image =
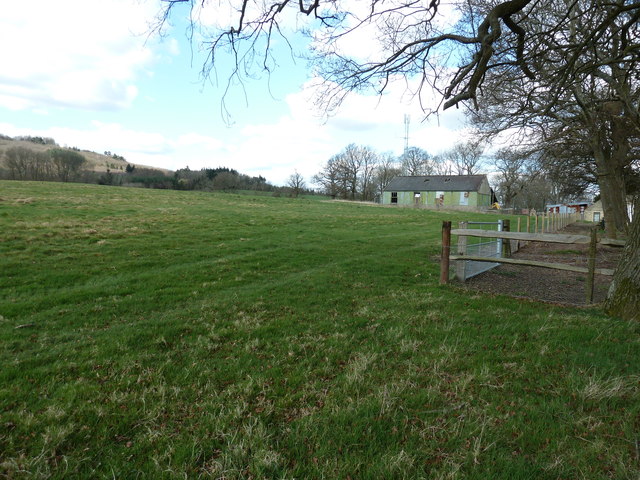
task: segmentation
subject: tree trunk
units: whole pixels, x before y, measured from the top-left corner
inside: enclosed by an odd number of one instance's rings
[[[627,206],[626,191],[623,166],[618,154],[623,149],[617,149],[613,152],[609,152],[607,148],[603,144],[600,137],[595,134],[592,138],[592,148],[597,169],[598,185],[600,190],[607,233],[609,237],[614,238],[616,237],[617,232],[626,232],[628,228],[629,222],[627,211]]]
[[[600,190],[607,233],[612,238],[616,238],[617,232],[626,232],[629,224],[628,222],[627,207],[624,180],[622,175],[613,168],[607,168],[606,173],[600,173],[602,169],[598,168],[598,184]]]
[[[634,217],[623,253],[613,279],[605,305],[605,310],[608,314],[628,320],[640,320],[640,195],[635,198]]]
[[[613,198],[616,230],[627,233],[630,222],[627,205],[628,200],[627,196],[625,167],[629,164],[630,145],[629,141],[630,129],[631,127],[623,116],[614,116],[611,121],[611,152],[609,162],[611,175],[615,190],[615,194]]]

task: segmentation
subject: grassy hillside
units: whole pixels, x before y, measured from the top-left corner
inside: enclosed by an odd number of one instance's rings
[[[441,220],[462,220],[461,214],[267,197],[23,182],[0,182],[0,477],[7,478],[505,478],[639,478],[638,442],[640,434],[640,326],[608,318],[596,310],[580,310],[479,295],[437,285]]]
[[[114,171],[124,171],[128,163],[136,164],[132,162],[86,150],[77,151],[86,158],[86,163],[83,167],[84,170],[99,172],[106,172],[108,168]],[[0,137],[0,168],[4,167],[5,159],[4,152],[13,147],[23,147],[37,152],[41,152],[56,147],[55,145],[46,145],[35,143],[28,141],[3,138]],[[153,168],[160,171],[166,172],[166,170],[158,169],[150,166],[145,168]]]

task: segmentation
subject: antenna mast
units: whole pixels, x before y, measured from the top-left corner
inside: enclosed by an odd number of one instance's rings
[[[409,146],[409,132],[410,116],[406,113],[404,116],[404,152],[405,154],[408,150]]]

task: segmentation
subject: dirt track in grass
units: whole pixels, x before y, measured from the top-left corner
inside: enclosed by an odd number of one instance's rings
[[[575,305],[585,305],[585,290],[586,274],[552,269],[505,264],[468,280],[464,285],[466,289],[562,304]],[[588,245],[570,245],[538,242],[529,242],[512,255],[512,258],[534,260],[555,263],[563,263],[587,267]],[[596,259],[596,268],[616,268],[622,249],[618,247],[611,247],[598,244]],[[612,277],[596,274],[594,284],[594,303],[600,303],[605,299]],[[590,224],[581,224],[577,223],[564,228],[561,233],[589,235]]]

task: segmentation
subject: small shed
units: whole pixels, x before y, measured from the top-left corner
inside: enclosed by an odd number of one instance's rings
[[[600,199],[593,204],[587,207],[584,212],[583,220],[591,222],[601,222],[604,218],[604,213],[602,203]]]
[[[421,206],[437,208],[441,207],[466,208],[470,209],[490,207],[495,197],[489,183],[486,175],[432,175],[428,176],[398,176],[392,179],[384,190],[382,197],[382,204],[387,205]]]

